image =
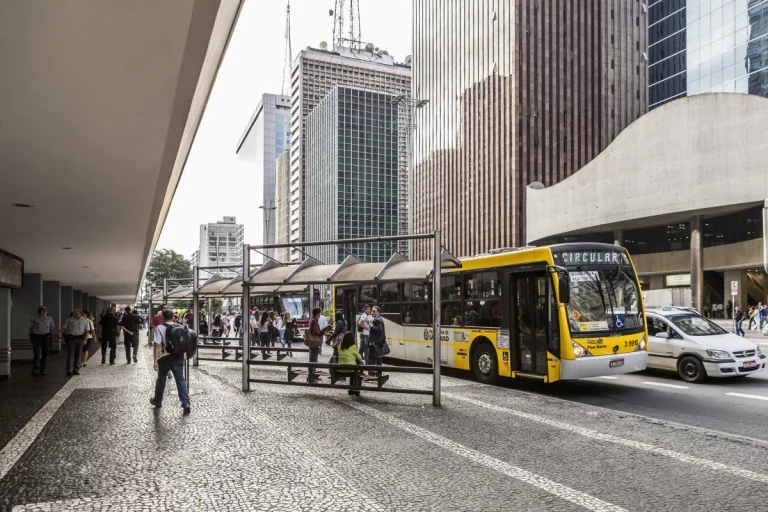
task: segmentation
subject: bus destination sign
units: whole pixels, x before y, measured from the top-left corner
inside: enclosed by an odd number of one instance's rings
[[[573,251],[554,252],[553,256],[556,265],[567,266],[592,265],[606,265],[610,264],[615,265],[622,264],[629,265],[629,260],[626,253],[617,251],[607,250],[575,250]]]

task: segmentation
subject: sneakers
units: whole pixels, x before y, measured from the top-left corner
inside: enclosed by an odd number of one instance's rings
[[[75,371],[74,370],[73,375],[80,375],[79,371]]]
[[[127,359],[126,364],[131,364],[131,362],[132,361],[128,360]]]
[[[135,363],[139,362],[137,360],[137,358],[135,355],[133,358],[133,362]]]
[[[67,376],[70,377],[74,374],[71,372],[67,372]]]
[[[103,360],[101,362],[102,365],[106,364],[106,362],[107,361]]]
[[[190,405],[183,405],[183,414],[186,415],[190,414],[191,413],[191,409]]]
[[[156,403],[155,398],[153,397],[151,398],[150,399],[150,404],[154,406],[156,408],[160,408],[161,406],[161,404]]]

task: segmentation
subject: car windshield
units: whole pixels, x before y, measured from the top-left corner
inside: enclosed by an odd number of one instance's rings
[[[638,286],[632,268],[618,266],[612,269],[586,269],[582,267],[569,271],[571,297],[567,309],[571,331],[575,333],[585,333],[636,330],[643,327],[643,315],[640,306]]]
[[[705,318],[694,314],[686,314],[684,315],[677,315],[669,317],[669,320],[677,327],[687,335],[692,336],[706,336],[727,334],[727,331],[716,324]]]

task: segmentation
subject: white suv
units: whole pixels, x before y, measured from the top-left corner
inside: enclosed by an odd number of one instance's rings
[[[746,339],[729,332],[705,318],[680,308],[664,307],[664,308],[647,310],[646,315],[649,338],[647,367],[675,371],[687,382],[699,382],[708,377],[742,377],[765,371],[766,356],[761,353],[759,347]]]

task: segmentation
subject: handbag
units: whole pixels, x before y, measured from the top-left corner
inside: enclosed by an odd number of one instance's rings
[[[391,350],[386,340],[386,338],[381,345],[377,345],[376,347],[380,354],[380,356],[385,356],[389,354]]]
[[[322,344],[322,336],[315,335],[310,332],[310,330],[306,330],[304,334],[304,343],[307,347],[312,348],[319,348]]]

